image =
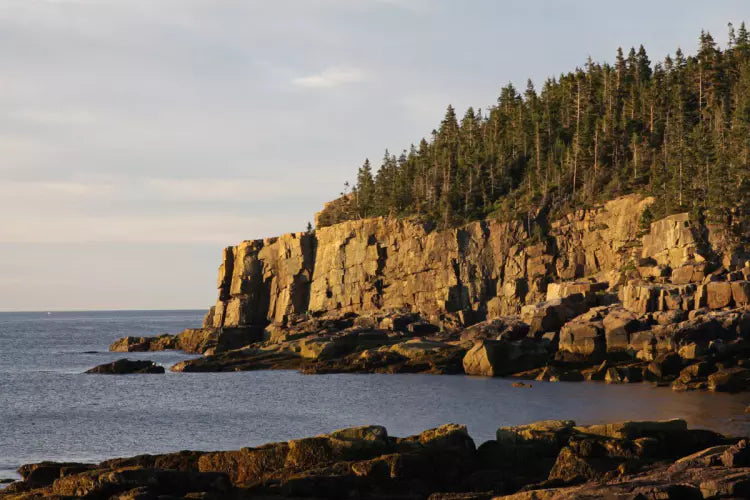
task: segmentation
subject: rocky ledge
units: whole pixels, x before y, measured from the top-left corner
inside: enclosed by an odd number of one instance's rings
[[[232,451],[204,452],[193,451],[115,459],[96,464],[42,462],[23,466],[18,470],[23,479],[0,492],[0,497],[11,499],[68,498],[108,499],[231,498],[326,498],[470,500],[497,498],[518,500],[580,498],[673,499],[745,498],[750,494],[750,447],[745,439],[729,438],[707,430],[690,430],[683,420],[620,423],[578,426],[572,421],[561,420],[498,428],[496,438],[477,447],[464,426],[449,424],[406,438],[390,437],[384,427],[370,426],[345,429],[324,435]]]

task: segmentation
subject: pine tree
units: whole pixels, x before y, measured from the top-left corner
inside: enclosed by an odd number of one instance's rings
[[[374,207],[375,186],[369,159],[366,159],[364,163],[358,172],[357,179],[357,187],[356,191],[357,195],[356,202],[358,215],[363,218],[371,216],[375,214]]]
[[[697,54],[686,56],[681,49],[653,66],[643,46],[630,49],[626,58],[620,48],[612,65],[587,60],[582,68],[545,80],[539,92],[529,80],[521,95],[512,83],[503,87],[495,104],[485,112],[469,107],[458,122],[455,109],[449,105],[437,130],[396,157],[387,151],[374,179],[369,160],[359,168],[355,187],[344,189],[349,201],[336,217],[328,217],[326,224],[349,218],[379,215],[406,216],[412,215],[448,226],[490,216],[522,220],[530,232],[537,212],[561,212],[633,191],[654,196],[658,201],[652,208],[655,218],[683,210],[712,217],[713,221],[737,228],[750,209],[750,42],[744,22],[729,38],[730,46],[722,51],[708,32],[701,33]]]

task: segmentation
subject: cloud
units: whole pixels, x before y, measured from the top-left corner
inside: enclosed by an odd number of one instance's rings
[[[35,199],[39,201],[65,201],[73,198],[88,197],[94,197],[98,198],[111,196],[115,189],[111,183],[67,181],[17,181],[5,180],[0,183],[0,197],[6,202],[28,202]]]
[[[57,109],[29,108],[10,113],[10,117],[18,120],[46,125],[87,125],[96,122],[94,114],[87,110],[83,109]]]
[[[368,76],[366,72],[360,69],[352,67],[333,67],[318,73],[306,76],[294,78],[292,82],[295,86],[307,88],[332,88],[347,84],[363,82],[367,80]]]
[[[428,2],[425,0],[374,0],[378,3],[385,4],[401,9],[408,10],[416,12],[424,10],[428,7]]]
[[[291,195],[301,195],[309,190],[305,185],[295,183],[291,184],[279,180],[248,178],[149,178],[144,181],[145,188],[150,191],[154,198],[164,200],[207,201],[217,201],[248,198],[259,200],[272,200]]]
[[[138,215],[109,215],[58,213],[53,217],[37,217],[33,219],[11,220],[5,223],[0,238],[0,244],[18,243],[33,244],[130,243],[179,243],[183,244],[210,243],[220,245],[232,244],[247,238],[251,235],[261,235],[270,236],[275,234],[274,226],[278,227],[281,217],[268,214],[253,215],[245,214],[236,215],[192,214],[160,214],[149,217]],[[303,226],[301,221],[298,226],[301,231]]]

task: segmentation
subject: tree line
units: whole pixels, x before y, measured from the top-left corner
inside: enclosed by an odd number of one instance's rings
[[[546,80],[539,91],[530,80],[522,93],[511,84],[502,88],[496,104],[484,111],[469,108],[459,120],[453,107],[449,105],[440,126],[426,139],[395,156],[387,150],[376,172],[368,159],[358,170],[356,181],[318,223],[322,226],[345,220],[377,216],[413,216],[445,227],[487,217],[525,220],[530,230],[544,218],[632,192],[654,195],[657,201],[651,208],[654,217],[685,211],[710,221],[736,228],[750,210],[750,37],[743,22],[737,30],[730,24],[727,48],[719,48],[709,32],[701,32],[697,54],[688,56],[679,50],[653,65],[643,46],[625,53],[619,48],[613,64],[587,61],[584,67]]]

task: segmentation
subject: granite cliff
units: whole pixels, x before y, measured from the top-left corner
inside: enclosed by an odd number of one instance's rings
[[[644,225],[642,214],[654,200],[631,194],[545,224],[542,233],[529,234],[522,223],[485,220],[442,232],[411,221],[381,218],[350,221],[309,232],[244,242],[224,250],[218,278],[218,301],[207,313],[202,329],[189,329],[177,335],[121,339],[111,346],[112,351],[183,350],[207,355],[172,366],[172,371],[228,371],[278,368],[299,369],[306,373],[353,372],[385,372],[461,373],[490,376],[512,375],[549,381],[602,380],[613,383],[650,381],[680,390],[701,389],[734,391],[750,389],[750,265],[746,252],[723,231],[679,213]]]
[[[633,247],[639,243],[639,222],[643,209],[654,200],[633,195],[617,199],[599,207],[578,211],[550,224],[544,238],[531,237],[520,222],[477,221],[456,229],[437,232],[426,225],[400,220],[381,218],[345,222],[308,233],[295,233],[262,240],[246,241],[224,250],[218,281],[219,298],[204,326],[231,327],[286,322],[292,315],[343,312],[365,313],[382,310],[403,309],[418,312],[432,320],[469,324],[477,320],[519,313],[522,305],[545,300],[549,283],[596,276],[612,285],[621,283],[621,268],[638,256]],[[659,240],[649,243],[649,252],[659,253]]]

